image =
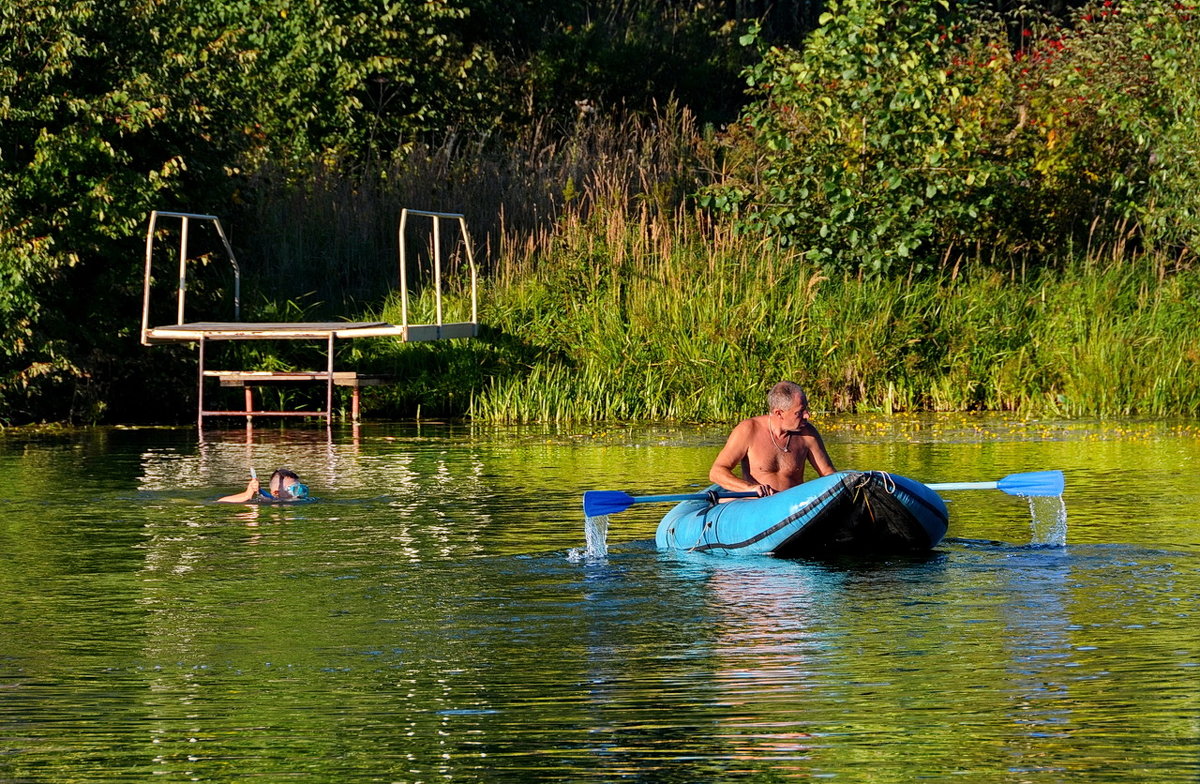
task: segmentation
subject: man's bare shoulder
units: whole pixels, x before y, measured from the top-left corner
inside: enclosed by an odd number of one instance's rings
[[[736,425],[731,432],[731,437],[736,436],[736,437],[747,438],[751,437],[760,431],[765,425],[767,418],[766,416],[757,416],[742,420]]]
[[[799,430],[794,432],[795,435],[806,449],[823,449],[824,445],[823,438],[815,427],[806,422]]]

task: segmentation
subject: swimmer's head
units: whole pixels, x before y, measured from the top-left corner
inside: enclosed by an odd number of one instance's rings
[[[280,498],[304,498],[308,496],[308,487],[302,483],[296,473],[286,468],[280,468],[273,473],[269,482],[269,488],[271,495]]]

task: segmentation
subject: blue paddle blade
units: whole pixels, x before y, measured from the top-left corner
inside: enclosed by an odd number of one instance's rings
[[[583,506],[586,517],[596,517],[620,512],[626,509],[635,502],[635,498],[621,491],[586,491],[583,497]]]
[[[1012,474],[1001,479],[997,484],[998,489],[1011,495],[1034,496],[1057,496],[1062,495],[1065,484],[1064,476],[1061,470],[1046,471]]]

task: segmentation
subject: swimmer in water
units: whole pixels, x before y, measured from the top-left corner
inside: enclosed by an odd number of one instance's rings
[[[309,498],[308,487],[302,483],[296,473],[286,468],[279,468],[271,476],[266,490],[262,489],[256,474],[252,469],[250,481],[243,492],[238,493],[219,498],[217,502],[230,503],[267,503],[290,502]]]

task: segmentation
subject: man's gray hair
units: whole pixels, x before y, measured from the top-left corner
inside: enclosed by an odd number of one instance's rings
[[[793,403],[806,394],[798,384],[788,381],[781,381],[772,387],[767,396],[768,411],[783,410],[790,408]]]

